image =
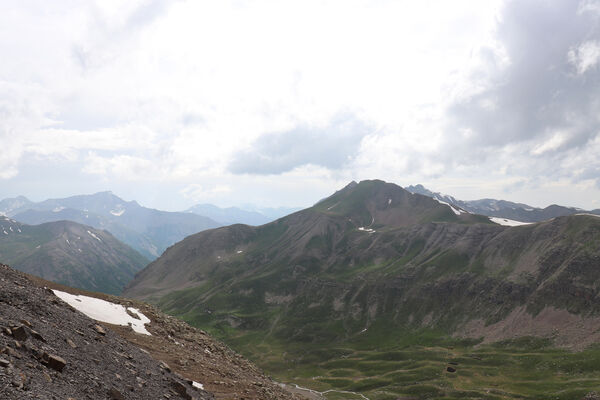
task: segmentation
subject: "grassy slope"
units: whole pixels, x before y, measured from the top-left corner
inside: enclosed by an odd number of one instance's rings
[[[347,202],[342,191],[311,208],[257,229],[226,228],[197,235],[173,247],[145,273],[159,281],[170,278],[164,266],[178,265],[179,279],[198,282],[185,289],[173,291],[157,301],[163,309],[215,334],[280,378],[320,389],[333,388],[366,392],[370,398],[395,398],[400,395],[502,398],[539,398],[541,394],[557,393],[558,398],[576,398],[600,381],[594,362],[600,362],[597,349],[574,354],[538,345],[536,341],[474,348],[472,344],[449,339],[447,335],[467,319],[480,318],[491,324],[502,319],[517,306],[526,305],[533,315],[549,304],[582,315],[599,314],[594,300],[600,279],[597,262],[600,245],[600,222],[592,217],[568,217],[538,225],[508,229],[481,223],[476,216],[456,216],[451,210],[436,203],[411,203],[415,198],[395,196],[390,204],[407,204],[420,212],[387,214],[386,204],[394,193],[380,192],[373,202],[366,191],[355,191],[356,195]],[[476,359],[460,361],[457,374],[444,373],[449,358],[468,358],[469,353],[477,353]],[[379,359],[389,352],[410,361]],[[541,363],[534,372],[539,384],[532,384],[531,363]],[[377,231],[371,234],[357,229],[369,225]],[[394,218],[395,225],[384,224]]]

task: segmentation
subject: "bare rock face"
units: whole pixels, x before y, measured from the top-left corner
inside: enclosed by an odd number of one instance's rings
[[[35,285],[22,274],[0,263],[0,400],[40,399],[97,399],[101,398],[141,400],[154,399],[215,399],[211,393],[193,387],[188,381],[164,368],[146,352],[128,342],[110,330],[102,328],[93,321],[62,302],[49,291]]]

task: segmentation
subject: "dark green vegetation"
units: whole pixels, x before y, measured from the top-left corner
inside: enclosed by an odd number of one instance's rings
[[[67,220],[109,231],[117,238],[135,249],[147,258],[151,260],[157,257],[169,246],[181,240],[187,236],[203,230],[221,225],[209,218],[194,214],[178,212],[169,212],[152,209],[141,206],[135,201],[125,201],[109,192],[102,192],[91,195],[83,195],[70,197],[62,199],[51,199],[36,203],[31,202],[24,198],[6,199],[0,202],[0,208],[10,217],[23,223],[34,225],[49,222]]]
[[[577,398],[576,382],[584,389],[597,383],[597,370],[587,370],[571,380],[551,364],[586,357],[600,364],[595,350],[572,354],[530,342],[474,349],[473,344],[449,339],[450,335],[494,340],[530,335],[552,338],[562,344],[582,347],[597,340],[595,332],[600,326],[600,300],[600,218],[589,216],[568,216],[533,225],[510,228],[492,224],[486,217],[455,211],[426,196],[412,194],[395,185],[375,180],[352,184],[310,208],[260,227],[236,225],[199,233],[169,248],[161,257],[139,273],[124,294],[156,302],[161,308],[217,335],[279,377],[317,388],[335,388],[368,393],[370,398],[395,398],[401,394],[420,398],[441,396],[487,398],[515,397],[538,398],[540,393]],[[484,360],[497,366],[462,360],[459,372],[448,375],[443,371],[449,358],[487,351]],[[531,368],[528,357],[546,366],[538,371],[539,385],[535,386],[525,373]],[[496,374],[493,380],[480,373],[488,368]],[[382,359],[387,353],[398,354],[399,360]],[[516,346],[526,347],[522,358]]]
[[[144,267],[148,261],[133,249],[117,240],[108,232],[68,221],[53,222],[34,226],[22,224],[6,217],[0,217],[0,262],[9,264],[22,271],[69,286],[112,294],[119,294],[127,283],[131,281],[135,273]]]

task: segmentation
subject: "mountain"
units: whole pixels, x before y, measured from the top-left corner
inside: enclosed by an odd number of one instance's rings
[[[102,192],[91,195],[83,195],[70,197],[62,199],[51,199],[36,203],[25,203],[18,207],[13,209],[6,214],[21,222],[28,224],[37,224],[54,221],[68,220],[110,231],[117,238],[135,249],[150,260],[155,259],[169,246],[189,235],[203,230],[220,226],[220,224],[210,218],[188,213],[161,211],[144,207],[133,201],[127,202],[109,192]]]
[[[266,224],[274,219],[270,218],[258,212],[245,210],[235,207],[221,208],[211,204],[198,204],[184,211],[185,212],[192,213],[210,218],[223,225],[229,225],[239,223],[256,226]]]
[[[510,346],[530,346],[525,350],[490,348],[476,349],[454,337],[472,338],[470,343],[511,340],[517,337],[540,337],[552,344],[580,349],[599,341],[600,317],[600,217],[575,215],[518,227],[499,226],[486,217],[472,214],[382,181],[354,182],[316,205],[260,227],[236,225],[200,232],[174,245],[140,272],[123,293],[158,304],[161,308],[219,336],[274,373],[306,378],[306,384],[360,391],[369,396],[384,391],[392,398],[432,392],[431,397],[481,398],[490,382],[470,375],[455,381],[446,376],[460,364],[472,375],[482,368],[470,357],[503,360],[503,371],[493,371],[508,382],[517,382],[505,372],[528,370],[508,354],[535,349],[536,341],[508,342]],[[511,393],[539,398],[547,394],[541,386],[529,389],[522,380]],[[557,350],[539,351],[543,362],[555,362],[557,356],[570,358]],[[537,377],[550,385],[560,378],[550,368]],[[455,382],[474,387],[468,396]],[[376,380],[378,371],[389,371],[390,376]],[[409,351],[407,344],[418,345],[422,348]],[[444,360],[454,363],[445,372]],[[585,356],[600,360],[596,352]]]
[[[578,208],[555,205],[551,205],[545,208],[539,208],[520,203],[516,203],[504,200],[488,199],[472,200],[468,201],[458,200],[451,196],[442,194],[438,192],[433,192],[419,184],[405,188],[408,192],[424,195],[461,208],[469,212],[494,217],[505,218],[516,221],[527,222],[539,222],[562,216],[571,215],[582,213],[588,213],[600,215],[600,210],[586,211]]]
[[[7,198],[0,201],[0,215],[7,216],[12,216],[16,210],[20,210],[24,209],[28,206],[34,203],[23,196],[19,196],[15,198]]]
[[[0,261],[11,264],[20,270],[71,286],[108,293],[120,293],[124,286],[133,279],[134,274],[143,268],[149,262],[143,256],[105,231],[68,221],[51,222],[38,225],[26,225],[6,217],[0,217]]]
[[[257,367],[202,331],[191,327],[183,322],[163,314],[149,305],[117,297],[77,290],[22,273],[0,264],[0,396],[3,400],[38,399],[165,399],[208,400],[218,398],[258,400],[300,400],[298,396],[287,392],[261,372]],[[137,333],[123,320],[141,321],[135,326],[143,326],[145,334]],[[95,320],[89,317],[93,312]]]

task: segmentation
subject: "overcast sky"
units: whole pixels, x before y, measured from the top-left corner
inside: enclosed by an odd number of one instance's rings
[[[600,209],[600,1],[551,0],[329,1],[160,1],[0,0],[0,198],[25,195],[33,200],[110,190],[123,198],[161,209],[180,210],[202,201],[224,206],[252,203],[264,206],[307,206],[354,180],[378,178],[404,186],[417,183],[462,199],[493,197],[545,206],[552,203]]]

